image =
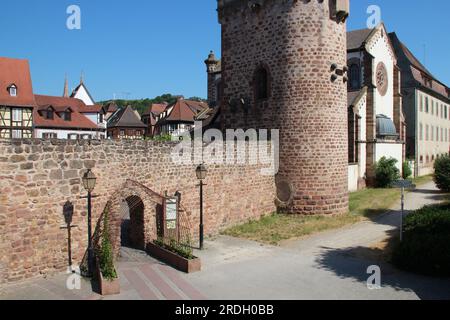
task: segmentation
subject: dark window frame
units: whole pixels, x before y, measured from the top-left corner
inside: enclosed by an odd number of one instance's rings
[[[254,98],[256,102],[260,102],[267,101],[271,96],[271,74],[269,68],[265,64],[261,63],[256,67],[253,78],[253,88]]]

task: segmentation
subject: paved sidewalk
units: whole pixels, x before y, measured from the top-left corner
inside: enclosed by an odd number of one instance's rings
[[[206,268],[202,273],[189,275],[188,279],[211,299],[355,299],[359,300],[396,299],[404,300],[427,299],[450,299],[450,279],[439,279],[420,276],[400,271],[379,259],[379,250],[373,247],[397,232],[400,224],[400,203],[393,207],[393,211],[376,219],[351,226],[318,234],[302,239],[284,242],[281,247],[266,246],[254,242],[226,237],[220,237],[214,241],[207,243],[207,251],[199,253]],[[412,210],[444,200],[445,196],[436,189],[432,182],[419,187],[417,190],[406,195],[406,210]],[[368,290],[367,285],[367,268],[373,265],[380,265],[382,273],[382,290]]]
[[[202,258],[203,272],[186,275],[156,261],[142,252],[127,249],[123,250],[123,257],[118,266],[122,286],[120,295],[105,298],[93,293],[89,282],[83,281],[81,290],[67,291],[65,283],[68,276],[64,274],[46,279],[34,280],[0,291],[0,299],[139,299],[215,299],[219,300],[296,299],[333,299],[382,300],[450,299],[450,279],[439,279],[420,276],[400,271],[378,259],[379,251],[375,245],[398,232],[400,217],[398,203],[392,211],[374,220],[296,240],[286,241],[279,247],[264,245],[250,241],[228,237],[217,237],[206,242],[206,250],[194,253]],[[406,209],[411,210],[442,201],[445,197],[435,188],[433,183],[429,183],[406,195]],[[366,283],[368,278],[367,268],[373,265],[380,265],[382,273],[382,290],[369,290]]]
[[[67,279],[70,274],[61,274],[43,279],[37,279],[26,281],[17,285],[10,286],[0,291],[0,300],[14,300],[18,299],[35,300],[205,300],[205,297],[185,279],[185,275],[150,257],[143,252],[127,248],[122,248],[122,257],[118,263],[117,267],[121,284],[121,293],[118,295],[103,297],[93,292],[91,282],[85,279],[81,278],[81,289],[77,290],[68,290],[66,284]]]

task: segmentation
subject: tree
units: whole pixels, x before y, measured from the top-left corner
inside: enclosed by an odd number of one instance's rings
[[[439,189],[446,192],[450,192],[450,156],[446,155],[437,158],[434,164],[434,181]]]
[[[408,161],[405,161],[403,164],[403,179],[408,179],[411,175],[412,177],[412,170],[410,165]]]
[[[376,186],[379,188],[384,188],[391,187],[394,182],[400,178],[400,171],[396,165],[399,162],[395,158],[391,158],[387,159],[386,157],[382,157],[376,164],[375,168],[375,172]]]

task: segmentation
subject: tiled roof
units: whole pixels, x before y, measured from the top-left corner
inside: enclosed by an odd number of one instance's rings
[[[169,122],[193,122],[196,115],[201,111],[209,106],[204,102],[195,101],[191,100],[187,100],[180,98],[174,104],[167,106],[166,110],[171,110],[169,114],[164,118],[160,121]]]
[[[33,111],[33,121],[36,127],[41,128],[78,129],[86,129],[99,130],[98,126],[81,113],[79,111],[80,107],[86,106],[81,100],[70,98],[59,97],[39,95],[35,95],[37,106]],[[56,111],[53,119],[47,119],[42,116],[42,111],[47,110],[50,106]],[[72,110],[70,122],[64,120],[56,113],[65,111],[68,109]]]
[[[407,47],[405,44],[400,41],[395,32],[389,34],[390,38],[394,45],[398,57],[401,63],[402,72],[407,72],[412,78],[415,86],[419,86],[425,89],[438,94],[449,100],[449,88],[435,77],[414,55]],[[424,76],[429,78],[431,81],[431,88],[426,82]]]
[[[111,117],[108,122],[108,128],[119,127],[143,128],[145,129],[147,127],[139,118],[134,111],[131,106],[127,106],[126,108],[123,108],[119,110],[113,115]]]
[[[107,103],[104,107],[105,112],[108,113],[115,113],[119,109],[116,103],[114,101],[112,102]]]
[[[88,105],[90,106],[84,105],[79,108],[79,112],[84,113],[104,113],[104,110],[102,105],[97,104],[95,105]]]
[[[15,59],[0,57],[0,105],[31,107],[36,105],[33,93],[32,82],[28,60]],[[17,88],[17,96],[15,97],[10,96],[8,89],[13,83]]]
[[[157,116],[163,112],[166,108],[169,105],[166,103],[163,103],[159,104],[153,104],[141,115],[144,116],[148,116],[152,113],[153,115]]]

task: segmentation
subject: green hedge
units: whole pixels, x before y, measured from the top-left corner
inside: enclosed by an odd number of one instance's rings
[[[443,205],[429,206],[416,211],[405,218],[403,242],[397,245],[393,253],[393,263],[402,269],[427,275],[440,276],[450,276],[450,203]]]
[[[438,188],[443,191],[449,192],[450,190],[450,157],[446,155],[437,158],[434,164],[434,180]]]

